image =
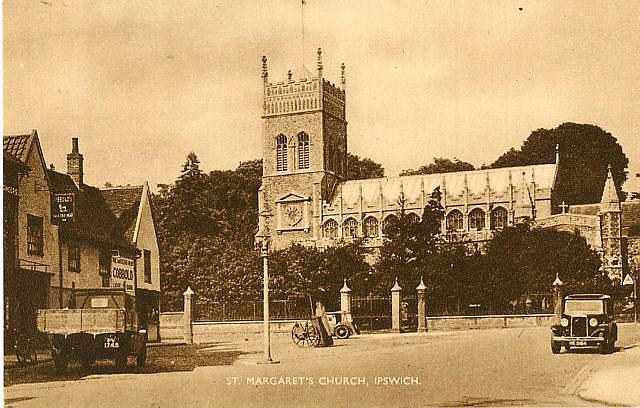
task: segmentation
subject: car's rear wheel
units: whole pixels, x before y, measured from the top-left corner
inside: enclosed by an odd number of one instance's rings
[[[348,328],[344,325],[339,325],[335,327],[335,332],[336,336],[340,339],[346,339],[350,336],[350,332]]]
[[[561,347],[561,343],[557,341],[553,341],[552,339],[551,344],[551,350],[553,354],[558,354],[560,351]]]

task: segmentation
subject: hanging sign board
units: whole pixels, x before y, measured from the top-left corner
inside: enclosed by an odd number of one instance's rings
[[[633,285],[634,283],[634,281],[632,277],[628,274],[627,274],[622,284],[625,285]]]
[[[111,287],[116,288],[125,288],[125,291],[129,294],[135,296],[134,263],[133,259],[117,256],[111,256]]]
[[[67,222],[73,221],[74,217],[75,201],[75,197],[73,193],[61,193],[57,194],[54,194],[54,198],[52,206],[52,212],[51,216],[53,224],[59,224]]]

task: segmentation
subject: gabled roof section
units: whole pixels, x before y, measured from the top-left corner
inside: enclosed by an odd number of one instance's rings
[[[29,148],[33,139],[33,131],[32,134],[23,135],[7,136],[3,136],[3,153],[10,156],[19,161],[26,164]]]
[[[83,184],[82,190],[78,189],[70,176],[51,170],[47,170],[50,182],[50,188],[53,193],[59,193],[70,192],[74,193],[76,198],[75,202],[74,221],[65,225],[62,232],[71,237],[120,247],[133,248],[130,241],[127,241],[116,216],[112,212],[100,189]]]
[[[118,221],[120,231],[129,242],[135,242],[135,236],[136,226],[144,189],[144,186],[121,186],[101,189],[102,194],[111,211]]]

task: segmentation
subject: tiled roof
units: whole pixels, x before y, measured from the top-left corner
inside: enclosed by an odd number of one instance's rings
[[[54,193],[71,192],[75,193],[76,200],[75,202],[74,221],[66,225],[63,230],[65,234],[79,238],[131,248],[131,242],[126,239],[120,228],[120,223],[113,213],[99,189],[91,186],[83,185],[81,191],[77,187],[70,176],[51,170],[47,170],[51,184],[51,188]]]
[[[28,158],[26,157],[28,148],[32,135],[18,135],[14,136],[3,136],[3,153],[9,155],[25,164]]]
[[[143,190],[143,186],[127,186],[125,187],[118,187],[101,189],[101,193],[112,212],[118,220],[121,233],[123,233],[129,242],[132,242],[134,238],[135,226],[136,222]]]

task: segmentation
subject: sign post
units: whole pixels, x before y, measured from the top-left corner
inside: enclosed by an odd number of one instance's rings
[[[630,274],[627,274],[622,284],[625,285],[629,285],[633,284],[633,291],[634,313],[634,323],[637,323],[638,321],[637,317],[638,313],[637,296],[637,276],[636,279],[632,278]]]
[[[124,288],[126,293],[135,296],[135,276],[134,265],[135,261],[132,259],[119,256],[111,256],[111,287],[118,288]]]

